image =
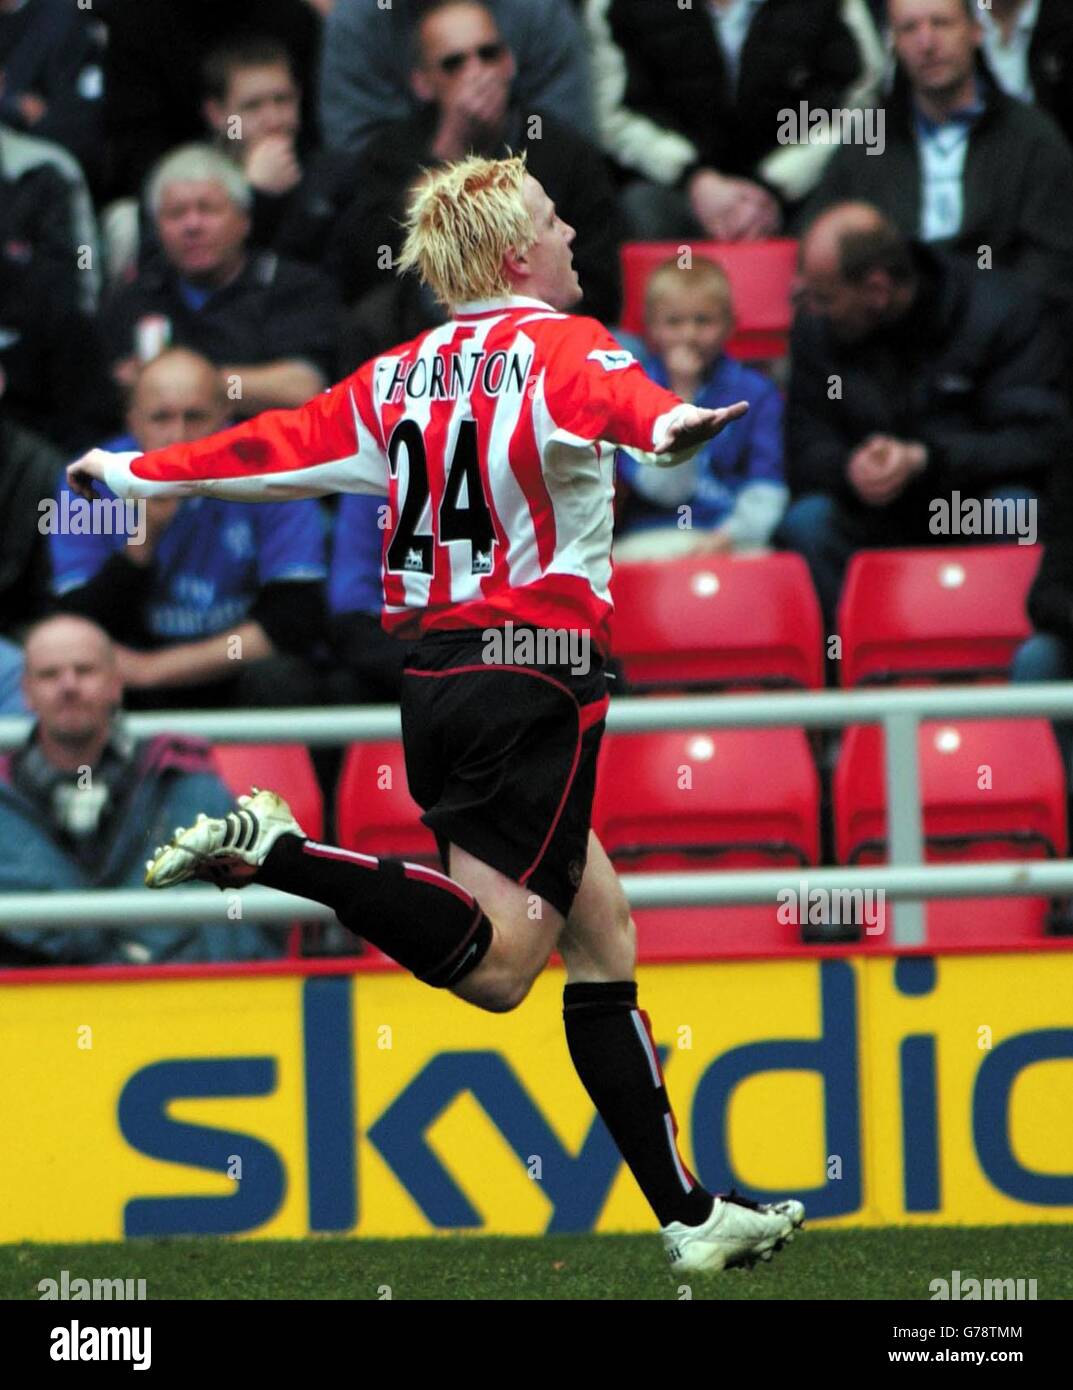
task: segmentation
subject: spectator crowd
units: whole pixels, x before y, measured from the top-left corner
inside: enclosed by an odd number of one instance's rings
[[[621,561],[783,548],[805,556],[831,634],[848,560],[861,548],[952,543],[932,526],[934,498],[954,496],[1037,506],[1046,551],[1029,609],[1036,632],[1013,665],[1016,680],[1073,676],[1073,360],[1073,4],[1062,0],[464,0],[12,0],[0,0],[0,709],[35,717],[26,743],[0,753],[0,822],[21,851],[0,868],[0,892],[134,884],[142,858],[178,822],[228,801],[203,745],[166,735],[138,746],[125,731],[121,709],[220,708],[394,701],[404,652],[379,630],[381,518],[376,498],[242,505],[206,498],[150,501],[136,518],[103,488],[97,524],[82,525],[62,468],[85,447],[146,450],[201,437],[265,409],[297,407],[373,355],[444,320],[415,278],[395,274],[407,200],[428,167],[466,155],[519,151],[573,229],[584,312],[615,329],[623,306],[619,248],[628,241],[665,241],[675,248],[646,282],[643,332],[618,336],[654,379],[706,407],[748,399],[751,413],[679,470],[618,466],[616,557]],[[0,963],[247,958],[280,952],[280,935],[255,928],[3,932]],[[745,363],[729,353],[737,310],[716,248],[681,254],[695,242],[735,244],[781,237],[799,243],[788,360]],[[338,767],[329,756],[317,764],[327,792]]]

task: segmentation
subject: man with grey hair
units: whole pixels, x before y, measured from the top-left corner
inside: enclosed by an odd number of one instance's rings
[[[227,156],[207,145],[187,145],[169,154],[150,175],[145,196],[163,254],[129,284],[116,291],[102,311],[102,337],[114,379],[129,386],[139,366],[168,346],[183,346],[205,355],[220,369],[233,414],[244,417],[271,408],[290,408],[302,404],[326,386],[333,367],[336,308],[333,285],[320,271],[268,252],[249,251],[251,190],[241,172]]]

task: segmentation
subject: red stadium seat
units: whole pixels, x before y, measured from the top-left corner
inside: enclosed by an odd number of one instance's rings
[[[782,553],[753,556],[688,557],[651,563],[617,563],[611,587],[615,604],[613,646],[631,688],[661,690],[729,686],[822,688],[823,682],[822,623],[817,599],[804,559],[797,554]]]
[[[637,931],[637,956],[642,963],[700,960],[731,956],[738,957],[754,952],[761,954],[777,953],[801,946],[800,928],[793,921],[782,921],[769,906],[754,905],[720,908],[708,907],[639,909],[632,913]]]
[[[252,786],[270,789],[279,793],[289,804],[298,822],[311,838],[318,839],[323,835],[323,798],[309,751],[303,744],[220,744],[213,747],[213,756],[219,775],[234,795],[248,794]]]
[[[713,733],[672,732],[608,735],[601,758],[593,814],[594,829],[619,872],[660,872],[806,865],[817,862],[819,847],[819,791],[817,775],[805,737],[799,729]],[[800,944],[800,928],[772,906],[755,906],[640,909],[634,913],[640,961],[686,960],[782,950]]]
[[[857,552],[850,563],[840,604],[838,629],[842,637],[841,683],[846,687],[869,683],[910,683],[940,679],[1005,678],[1016,649],[1031,633],[1024,605],[1040,559],[1040,547],[1011,545]]]
[[[727,348],[729,355],[743,359],[772,359],[786,357],[792,316],[791,292],[797,266],[797,242],[788,238],[746,243],[692,242],[629,242],[620,249],[624,296],[621,327],[629,332],[642,333],[644,326],[644,295],[648,277],[659,264],[680,254],[682,247],[688,244],[695,255],[709,257],[721,263],[730,281],[737,325]]]
[[[1038,945],[1047,932],[1050,905],[1046,899],[1005,897],[993,899],[936,899],[925,904],[926,944],[939,951],[959,946],[984,949],[996,946]],[[892,944],[898,910],[897,903],[889,903],[880,913],[883,932],[862,938],[862,945],[885,949]]]
[[[945,862],[1065,856],[1068,842],[1063,768],[1050,723],[1043,720],[970,721],[956,722],[929,721],[921,724],[919,746],[926,861]],[[841,864],[872,864],[888,860],[882,729],[869,725],[847,729],[833,780],[836,855]],[[1050,909],[1046,899],[1002,899],[992,900],[937,900],[925,905],[928,943],[937,947],[959,941],[982,945],[1009,944],[1042,936]],[[877,946],[890,939],[885,934],[870,940]]]
[[[721,733],[671,732],[608,735],[601,759],[593,811],[593,826],[618,870],[668,872],[695,869],[795,866],[818,862],[819,844],[819,782],[805,736],[800,730],[729,730]]]
[[[401,743],[394,741],[355,743],[347,751],[337,791],[337,832],[340,847],[378,856],[393,856],[441,867],[434,835],[420,822],[421,809],[410,796]]]
[[[921,724],[919,742],[924,828],[929,858],[938,860],[1061,857],[1067,846],[1064,777],[1060,755],[1048,720],[1006,720],[926,721]],[[877,725],[854,726],[846,731],[833,781],[836,851],[840,864],[886,862],[886,816],[882,729]]]

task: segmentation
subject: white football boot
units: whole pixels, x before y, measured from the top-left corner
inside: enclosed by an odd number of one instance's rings
[[[742,1197],[733,1191],[715,1198],[712,1213],[706,1222],[699,1226],[689,1226],[674,1222],[662,1228],[661,1233],[673,1273],[716,1272],[737,1266],[750,1266],[758,1261],[769,1261],[782,1246],[792,1240],[794,1231],[803,1224],[805,1213],[804,1205],[796,1199],[788,1199],[772,1204],[759,1204]]]
[[[307,838],[293,816],[287,803],[275,792],[252,788],[252,795],[238,797],[238,807],[221,818],[211,818],[202,813],[190,828],[177,827],[172,841],[164,847],[157,847],[153,859],[146,861],[145,885],[151,888],[167,888],[191,879],[204,879],[223,887],[240,887],[248,883],[280,836],[288,833]]]

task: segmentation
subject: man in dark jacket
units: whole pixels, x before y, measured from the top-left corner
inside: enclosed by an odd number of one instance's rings
[[[239,35],[213,50],[203,66],[205,120],[222,151],[238,163],[252,191],[250,245],[319,266],[332,229],[355,192],[355,156],[343,152],[317,149],[301,113],[301,91],[287,47],[272,36]]]
[[[321,21],[314,6],[302,0],[184,0],[109,0],[106,10],[108,41],[105,56],[104,124],[108,143],[112,197],[137,194],[150,168],[173,147],[198,138],[202,128],[200,68],[208,52],[236,33],[250,30],[274,36],[289,48],[302,87],[310,97],[308,117],[313,118],[311,95]]]
[[[801,248],[801,308],[792,331],[786,467],[794,499],[777,532],[781,545],[802,552],[810,565],[831,632],[845,565],[855,548],[922,544],[969,532],[950,520],[965,498],[1035,502],[1052,465],[1064,464],[1070,444],[1070,422],[1062,388],[1063,352],[1040,304],[1019,283],[997,271],[984,278],[962,261],[906,242],[890,221],[868,205],[844,204],[825,212],[808,230]],[[993,535],[1008,542],[1021,536]]]
[[[977,6],[977,15],[984,34],[983,47],[988,67],[998,83],[1009,95],[1037,104],[1053,118],[1073,146],[1073,9],[1068,0],[990,0],[989,6]]]
[[[1073,681],[1073,467],[1068,459],[1053,471],[1046,509],[1042,560],[1028,598],[1028,615],[1035,630],[1016,652],[1009,676],[1013,682]],[[1068,776],[1073,770],[1073,719],[1055,720],[1055,730],[1064,758]]]
[[[207,745],[162,734],[139,746],[114,717],[123,692],[112,646],[104,632],[83,618],[60,615],[40,623],[27,635],[23,684],[28,707],[38,717],[27,741],[12,754],[0,756],[0,831],[8,848],[0,859],[0,891],[74,891],[85,888],[142,886],[145,857],[181,823],[188,822],[210,802],[222,815],[231,797],[213,768]],[[19,928],[0,933],[0,960],[7,964],[87,964],[248,959],[282,955],[279,932],[245,923],[228,923],[222,912],[218,924],[109,929]]]
[[[68,458],[47,441],[11,422],[0,413],[0,634],[16,638],[23,627],[41,617],[48,607],[49,559],[47,538],[41,526],[41,500],[50,497],[60,482]]]
[[[102,147],[101,99],[103,92],[101,65],[103,34],[90,5],[69,4],[67,0],[0,0],[0,121],[36,137],[63,145],[78,159],[91,182],[98,171]]]
[[[107,361],[116,381],[131,385],[139,362],[149,361],[165,346],[182,346],[205,355],[221,369],[234,415],[253,415],[264,409],[297,407],[324,388],[333,371],[337,308],[335,288],[321,271],[269,252],[251,252],[249,245],[251,192],[240,170],[213,147],[193,145],[172,152],[152,174],[148,198],[164,256],[112,294],[101,311],[101,332]]]
[[[546,189],[561,217],[578,231],[576,262],[584,296],[576,311],[613,323],[620,307],[616,206],[603,155],[584,138],[550,114],[525,112],[510,100],[516,64],[489,7],[466,1],[436,6],[421,20],[416,34],[418,63],[411,79],[415,95],[426,104],[419,115],[390,125],[369,141],[356,174],[354,201],[337,226],[326,263],[351,303],[393,278],[391,266],[402,245],[402,222],[409,189],[424,167],[475,153],[494,158],[525,150],[530,172]]]
[[[1036,287],[1058,309],[1073,310],[1073,153],[1048,114],[1000,92],[978,61],[980,31],[967,0],[889,0],[889,14],[898,67],[892,94],[886,108],[885,151],[876,158],[861,144],[844,144],[836,151],[810,205],[810,214],[845,199],[874,204],[908,236],[963,254],[987,274],[994,268],[1014,272]]]
[[[812,193],[831,148],[809,142],[809,131],[784,144],[786,115],[797,117],[803,103],[810,111],[827,112],[871,105],[878,91],[884,55],[873,23],[864,6],[854,5],[855,28],[845,21],[851,6],[840,0],[726,0],[692,4],[655,4],[650,0],[590,0],[585,11],[593,49],[595,99],[602,146],[624,172],[641,176],[622,193],[632,236],[640,240],[701,234],[726,241],[775,235],[788,210]]]

